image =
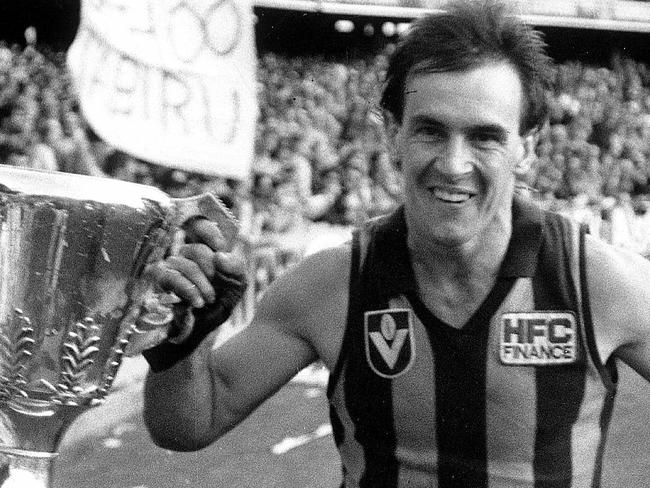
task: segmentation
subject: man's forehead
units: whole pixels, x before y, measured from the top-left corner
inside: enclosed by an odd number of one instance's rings
[[[413,86],[415,80],[426,78],[430,84],[437,79],[441,80],[448,79],[461,80],[475,78],[488,84],[496,78],[502,82],[508,82],[512,84],[512,88],[523,90],[523,84],[520,75],[516,68],[506,61],[490,61],[460,69],[446,70],[428,69],[426,65],[417,65],[411,69],[405,79],[404,86],[404,94],[412,93],[416,91]]]
[[[409,117],[460,112],[462,116],[484,119],[486,123],[498,122],[502,124],[519,123],[523,109],[523,87],[517,71],[506,63],[492,63],[465,70],[434,72],[414,72],[407,77],[404,89],[404,115]]]

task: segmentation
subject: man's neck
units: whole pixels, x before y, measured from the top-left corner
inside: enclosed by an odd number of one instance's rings
[[[408,243],[409,251],[413,264],[423,268],[435,280],[438,276],[442,279],[452,278],[456,280],[460,277],[469,281],[478,276],[491,276],[496,277],[507,251],[512,233],[512,217],[508,215],[495,218],[481,234],[466,242],[459,245],[447,245],[436,242],[416,232],[409,232]]]
[[[500,268],[506,254],[512,233],[512,221],[509,217],[499,219],[488,227],[488,230],[470,241],[457,246],[446,246],[424,238],[418,239],[417,234],[410,232],[408,245],[419,296],[433,313],[444,321],[456,327],[460,327],[466,323],[487,296],[497,280]]]

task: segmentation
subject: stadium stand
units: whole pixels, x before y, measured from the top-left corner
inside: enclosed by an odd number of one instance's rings
[[[256,0],[259,116],[252,175],[248,184],[163,168],[134,158],[100,139],[83,121],[62,52],[74,38],[74,20],[79,18],[77,0],[50,2],[22,1],[0,3],[0,30],[7,41],[0,41],[0,163],[111,177],[160,187],[172,196],[186,196],[208,190],[215,193],[239,215],[244,224],[243,245],[249,258],[250,288],[231,325],[235,331],[247,323],[254,310],[257,297],[275,279],[302,256],[347,239],[353,224],[387,211],[400,202],[400,180],[384,138],[377,98],[388,56],[402,28],[422,10],[435,10],[441,3],[437,0],[375,0],[368,2],[313,0]],[[519,0],[523,15],[545,31],[552,55],[558,62],[553,90],[548,93],[552,108],[549,124],[540,134],[535,165],[519,188],[542,205],[570,215],[590,226],[591,232],[612,243],[650,257],[650,58],[647,47],[650,28],[650,2],[643,0]],[[619,478],[639,479],[619,486],[647,486],[647,463],[626,470],[627,464],[614,473]],[[638,445],[625,429],[618,432],[617,460],[634,459]],[[22,33],[29,24],[37,26],[38,42],[27,42]],[[30,18],[28,5],[51,8],[39,18]],[[343,19],[352,30],[339,33],[334,24]],[[67,16],[57,9],[66,4]],[[58,19],[65,17],[65,30]]]
[[[5,164],[113,177],[158,186],[175,197],[211,190],[239,212],[250,209],[249,239],[264,249],[265,257],[259,259],[260,283],[267,282],[306,248],[294,240],[314,221],[327,232],[357,223],[391,209],[400,200],[400,176],[391,162],[376,101],[387,59],[397,37],[367,30],[359,35],[382,38],[369,49],[324,55],[287,53],[280,50],[258,49],[259,114],[251,185],[163,168],[134,158],[111,147],[83,123],[62,53],[34,43],[0,44],[0,160]],[[650,68],[644,59],[634,59],[621,49],[595,65],[591,61],[559,60],[553,91],[548,94],[552,107],[550,123],[540,135],[535,166],[521,186],[542,204],[572,214],[590,224],[592,231],[617,244],[650,256],[650,216],[648,200],[650,189]],[[358,26],[372,25],[369,18],[355,19]],[[548,7],[556,2],[535,2],[537,8]],[[257,10],[260,20],[265,12]]]

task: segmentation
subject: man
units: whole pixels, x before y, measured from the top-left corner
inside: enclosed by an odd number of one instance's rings
[[[173,291],[196,307],[189,339],[173,339],[144,353],[155,371],[148,374],[145,393],[145,420],[156,443],[169,449],[192,450],[205,447],[237,424],[306,365],[319,358],[332,371],[328,390],[335,441],[342,458],[344,487],[598,487],[605,438],[615,390],[614,358],[619,358],[650,380],[649,263],[637,256],[614,249],[583,232],[572,222],[515,197],[515,182],[527,169],[533,155],[535,132],[544,122],[550,65],[539,36],[495,4],[452,3],[445,13],[418,21],[391,58],[382,104],[387,113],[388,129],[405,184],[403,207],[393,214],[362,226],[350,243],[307,258],[275,282],[265,294],[249,327],[215,350],[204,336],[221,322],[236,299],[241,266],[234,255],[222,252],[224,244],[213,224],[199,219],[189,228],[192,237],[177,256],[149,267],[149,273],[162,288]]]

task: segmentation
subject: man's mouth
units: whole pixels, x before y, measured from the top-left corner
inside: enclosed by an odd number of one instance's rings
[[[436,187],[433,190],[433,195],[438,199],[444,202],[449,203],[460,204],[466,202],[475,195],[475,194],[460,190],[447,190]]]

